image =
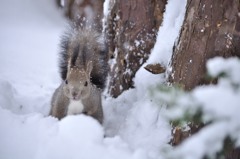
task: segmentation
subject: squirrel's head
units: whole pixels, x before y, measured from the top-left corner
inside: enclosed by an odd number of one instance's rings
[[[76,100],[80,100],[89,97],[91,89],[90,76],[93,66],[92,61],[90,61],[89,63],[88,61],[87,68],[85,69],[81,69],[77,67],[73,67],[68,70],[66,79],[65,79],[63,88],[64,92],[64,93],[69,99]]]

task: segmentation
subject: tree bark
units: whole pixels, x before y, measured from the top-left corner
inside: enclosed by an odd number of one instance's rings
[[[240,56],[240,12],[240,4],[239,0],[193,0],[188,0],[187,5],[187,9],[184,22],[178,42],[174,49],[172,60],[172,69],[173,71],[170,77],[170,82],[183,86],[186,90],[190,90],[196,86],[208,83],[205,79],[206,71],[205,65],[207,60],[213,57],[218,56],[228,57],[233,56]]]
[[[182,86],[186,90],[190,90],[199,85],[207,84],[211,81],[206,80],[206,61],[211,58],[218,56],[226,57],[236,56],[240,57],[240,0],[188,0],[186,13],[183,25],[178,42],[173,49],[172,64],[172,71],[169,77],[169,82]],[[182,142],[186,137],[184,136],[190,136],[194,131],[190,130],[188,133],[180,131],[174,131],[178,133],[173,133],[172,145],[176,145]],[[224,153],[227,159],[239,158],[240,154],[240,149],[230,149]],[[193,124],[194,128],[198,125]],[[197,128],[194,132],[198,132]]]
[[[118,0],[114,1],[111,1],[110,8],[110,12],[107,19],[107,31],[109,47],[110,59],[111,63],[110,74],[110,79],[108,91],[114,97],[116,97],[122,93],[123,91],[133,87],[133,78],[135,74],[140,67],[148,58],[151,50],[156,40],[156,36],[158,29],[162,22],[163,17],[163,13],[165,9],[166,0],[123,0],[119,1]]]

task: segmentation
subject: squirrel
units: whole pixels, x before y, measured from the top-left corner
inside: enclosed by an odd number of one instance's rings
[[[80,26],[70,25],[70,30],[69,28],[62,37],[61,41],[60,64],[60,70],[62,81],[60,85],[55,91],[52,97],[50,115],[56,117],[60,119],[68,115],[79,114],[83,113],[91,116],[96,119],[101,123],[103,122],[103,112],[102,107],[101,94],[105,86],[105,83],[108,72],[108,52],[106,44],[103,35],[91,28],[87,29]]]

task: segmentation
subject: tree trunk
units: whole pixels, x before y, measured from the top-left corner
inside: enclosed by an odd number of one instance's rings
[[[133,87],[133,78],[135,74],[142,64],[147,60],[151,50],[156,40],[156,35],[163,18],[163,13],[165,8],[166,0],[126,0],[112,1],[110,0],[110,12],[107,19],[107,31],[109,47],[110,59],[111,59],[109,88],[108,89],[109,93],[114,97],[116,97],[122,93],[123,91]]]
[[[177,84],[181,86],[186,90],[190,90],[199,85],[207,84],[211,81],[206,81],[206,69],[205,65],[207,60],[216,56],[228,57],[235,56],[240,57],[240,0],[188,0],[186,13],[183,25],[178,42],[175,46],[173,51],[172,62],[172,72],[169,77],[169,81],[174,84]],[[176,145],[186,138],[183,136],[189,136],[192,132],[196,132],[198,130],[192,131],[190,130],[188,135],[184,132],[177,131],[173,135],[173,140],[172,144]],[[239,157],[240,152],[239,149],[231,149],[225,152],[226,158],[231,159]]]
[[[178,43],[175,47],[172,59],[172,65],[173,71],[170,77],[170,82],[183,86],[186,90],[190,90],[198,85],[206,84],[208,82],[205,80],[206,70],[205,66],[207,60],[213,57],[218,56],[228,57],[233,56],[240,56],[240,12],[240,4],[239,0],[193,0],[188,0],[187,5],[187,9],[184,22]]]

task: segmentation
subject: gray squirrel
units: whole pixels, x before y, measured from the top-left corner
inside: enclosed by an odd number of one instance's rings
[[[102,107],[101,94],[105,86],[105,83],[108,72],[108,52],[106,44],[103,35],[90,28],[88,29],[84,27],[76,26],[72,24],[65,34],[63,36],[61,42],[60,63],[60,69],[62,81],[61,85],[56,89],[52,97],[50,115],[56,117],[60,119],[68,115],[79,114],[83,113],[91,116],[98,120],[101,124],[103,121],[103,112]]]

